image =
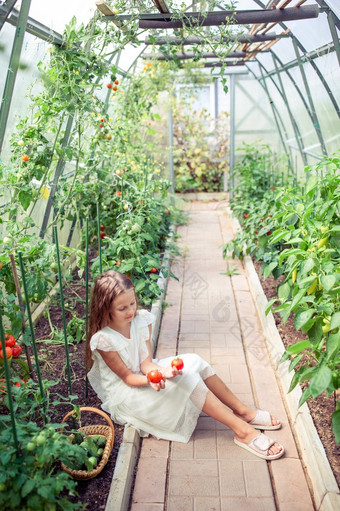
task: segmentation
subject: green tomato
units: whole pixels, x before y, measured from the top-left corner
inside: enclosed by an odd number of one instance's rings
[[[37,436],[36,441],[37,445],[39,446],[43,445],[46,441],[46,436],[43,434],[41,433]]]
[[[29,451],[33,451],[35,448],[35,443],[33,442],[28,442],[26,446],[27,450]]]
[[[12,238],[10,238],[6,236],[6,237],[3,238],[3,243],[6,244],[10,244],[12,240],[10,239]]]
[[[0,492],[2,492],[6,490],[6,484],[3,482],[1,482],[0,485]]]

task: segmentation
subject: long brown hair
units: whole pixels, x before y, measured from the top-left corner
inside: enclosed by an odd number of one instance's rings
[[[86,343],[86,367],[88,372],[91,368],[93,363],[91,354],[90,343],[91,337],[98,331],[102,329],[112,321],[112,303],[120,294],[131,289],[135,289],[130,279],[126,275],[116,271],[110,270],[100,276],[96,279],[92,294],[90,305],[89,325]]]

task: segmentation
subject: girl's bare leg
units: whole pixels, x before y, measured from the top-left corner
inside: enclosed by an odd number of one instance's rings
[[[239,400],[225,384],[217,375],[214,375],[204,380],[204,382],[211,392],[224,404],[233,410],[234,414],[241,418],[247,422],[251,421],[255,416],[255,411],[248,407]],[[272,424],[275,425],[279,424],[280,422],[277,418],[272,416]]]
[[[226,407],[212,392],[208,392],[202,411],[211,417],[217,420],[233,430],[236,439],[241,442],[247,444],[259,434],[253,427],[230,411]],[[276,443],[267,451],[269,455],[278,454],[281,450],[281,446]]]

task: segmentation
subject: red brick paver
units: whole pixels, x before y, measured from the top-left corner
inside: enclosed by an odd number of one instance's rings
[[[195,352],[207,360],[230,388],[248,405],[269,409],[280,418],[284,428],[270,435],[285,445],[285,457],[269,463],[236,446],[233,441],[233,432],[223,425],[202,414],[195,431],[188,444],[155,440],[151,438],[143,439],[132,499],[131,511],[284,511],[288,510],[313,511],[314,507],[274,372],[272,368],[246,275],[240,261],[229,261],[229,268],[236,268],[239,274],[230,276],[226,274],[226,262],[222,257],[222,245],[233,237],[232,224],[225,210],[225,203],[196,201],[187,204],[190,214],[190,223],[178,229],[183,257],[173,265],[172,270],[180,280],[169,279],[166,297],[168,305],[163,316],[156,356],[160,358],[178,353]]]

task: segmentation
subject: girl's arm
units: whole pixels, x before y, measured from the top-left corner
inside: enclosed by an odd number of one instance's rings
[[[126,365],[121,358],[119,354],[115,351],[107,351],[97,350],[102,357],[104,361],[112,371],[120,377],[127,385],[134,386],[146,386],[150,384],[146,376],[133,373]]]

